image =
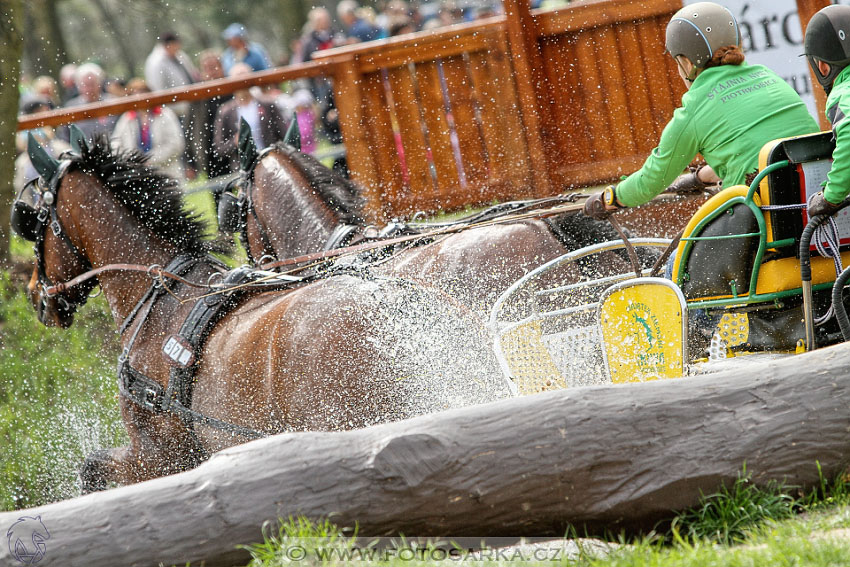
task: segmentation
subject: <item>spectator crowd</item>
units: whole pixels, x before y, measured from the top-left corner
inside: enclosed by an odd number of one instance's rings
[[[322,76],[309,80],[296,81],[282,88],[249,88],[195,103],[181,102],[76,122],[86,137],[107,136],[115,149],[142,151],[150,162],[179,180],[192,179],[201,173],[213,178],[238,170],[236,139],[241,118],[249,123],[259,150],[283,139],[290,119],[297,116],[303,152],[314,153],[323,139],[332,144],[341,143],[330,81]],[[27,115],[62,107],[69,108],[134,95],[265,70],[273,66],[267,50],[242,23],[235,22],[221,31],[222,49],[211,48],[201,51],[194,59],[185,52],[179,35],[171,31],[162,32],[144,64],[144,77],[109,77],[97,62],[64,65],[56,82],[52,77],[22,78],[20,112]],[[330,11],[323,7],[313,8],[299,38],[289,44],[290,57],[274,62],[281,65],[309,62],[317,51],[354,43],[373,41],[495,15],[497,8],[460,9],[450,0],[437,4],[410,5],[406,0],[385,0],[380,10],[359,6],[356,0],[341,0],[336,7],[336,27]],[[68,149],[69,129],[44,127],[30,132],[55,156]],[[25,132],[18,139],[15,184],[19,188],[36,175],[25,152]],[[334,164],[345,171],[344,161]]]

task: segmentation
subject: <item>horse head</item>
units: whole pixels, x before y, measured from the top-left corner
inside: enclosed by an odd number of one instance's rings
[[[241,176],[220,194],[217,207],[220,231],[239,234],[250,260],[258,261],[266,256],[282,258],[319,251],[328,243],[331,236],[340,225],[364,226],[361,214],[363,204],[360,188],[350,181],[326,167],[311,156],[301,152],[297,121],[293,120],[283,142],[257,152],[249,127],[244,121],[240,128],[239,140]]]
[[[78,236],[68,230],[75,225],[69,221],[69,211],[80,205],[71,202],[67,191],[59,191],[71,161],[60,162],[51,156],[30,136],[28,142],[29,157],[41,177],[26,185],[18,194],[13,205],[11,224],[16,233],[34,243],[36,262],[27,290],[40,321],[47,326],[69,327],[72,323],[76,309],[86,302],[89,293],[97,283],[95,279],[69,289],[57,289],[56,284],[72,279],[92,268],[88,258],[83,254]]]

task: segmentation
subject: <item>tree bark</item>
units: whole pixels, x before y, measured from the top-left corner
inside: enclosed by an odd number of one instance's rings
[[[90,0],[99,12],[105,26],[109,29],[114,41],[114,44],[118,46],[119,53],[127,71],[126,76],[131,77],[136,76],[136,72],[137,62],[133,52],[132,46],[126,41],[124,31],[115,17],[103,0]]]
[[[0,514],[0,532],[23,516],[39,516],[51,535],[42,565],[87,566],[178,564],[206,561],[207,567],[232,564],[241,559],[234,546],[260,541],[262,523],[300,514],[310,518],[330,517],[339,527],[359,525],[359,536],[405,535],[442,537],[563,536],[570,524],[581,534],[644,533],[675,512],[696,505],[702,495],[734,482],[745,463],[756,485],[773,480],[806,488],[818,484],[817,462],[829,479],[845,468],[850,452],[850,371],[847,366],[850,345],[842,345],[770,363],[744,363],[740,369],[694,378],[550,392],[348,432],[284,434],[228,449],[193,471],[37,508]],[[7,559],[8,550],[1,546],[0,559]]]
[[[16,155],[15,142],[18,108],[20,66],[23,44],[21,25],[23,8],[20,0],[0,0],[0,267],[8,267],[10,260],[10,249],[9,217],[14,194],[13,182],[14,176],[14,163]]]
[[[68,61],[65,43],[56,7],[58,0],[30,0],[25,6],[28,33],[24,36],[27,70],[33,75],[50,75],[58,80],[61,67]]]

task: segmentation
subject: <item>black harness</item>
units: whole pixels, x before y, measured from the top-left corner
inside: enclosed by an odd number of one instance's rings
[[[123,333],[138,318],[138,322],[129,341],[118,359],[119,390],[122,395],[155,414],[171,413],[177,416],[194,435],[194,423],[201,423],[229,433],[254,439],[264,437],[267,433],[226,422],[206,415],[191,409],[193,390],[200,357],[206,340],[215,324],[237,304],[243,295],[241,289],[198,299],[176,335],[170,336],[163,345],[163,354],[172,365],[166,388],[129,365],[128,357],[137,337],[157,301],[167,292],[161,281],[155,281],[122,324],[119,332]],[[166,271],[183,276],[192,270],[202,260],[188,255],[180,255],[170,262]],[[221,284],[236,286],[254,278],[252,270],[238,269],[228,272]],[[198,449],[202,451],[200,442],[195,438]]]
[[[85,292],[77,299],[70,298],[62,293],[50,294],[46,291],[55,283],[47,276],[44,255],[44,245],[48,229],[68,247],[83,270],[90,270],[92,266],[88,259],[69,238],[58,217],[57,208],[58,187],[60,182],[72,163],[71,159],[64,159],[58,165],[55,172],[49,180],[47,189],[42,189],[39,184],[40,178],[30,181],[18,194],[12,208],[11,225],[17,234],[34,243],[33,249],[36,262],[38,283],[41,290],[41,309],[45,308],[47,299],[55,298],[59,309],[69,313],[86,303],[88,296]],[[94,286],[96,281],[89,285]]]

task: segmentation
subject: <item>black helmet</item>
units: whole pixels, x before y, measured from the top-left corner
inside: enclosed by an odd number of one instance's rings
[[[698,69],[703,69],[718,48],[733,45],[738,46],[741,42],[739,27],[734,15],[726,8],[713,2],[699,2],[684,7],[674,14],[666,29],[666,48],[672,57],[684,56]]]
[[[842,5],[830,5],[817,12],[811,19],[807,27],[805,37],[805,53],[816,77],[827,93],[831,90],[833,82],[839,73],[850,64],[850,6]],[[830,72],[826,75],[822,75],[817,65],[816,61],[822,61],[830,65]]]

